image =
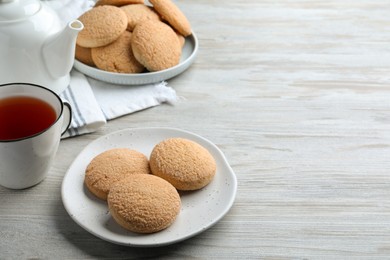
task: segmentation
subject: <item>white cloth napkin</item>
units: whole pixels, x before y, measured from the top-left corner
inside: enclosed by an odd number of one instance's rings
[[[116,85],[96,80],[86,76],[75,69],[71,71],[71,80],[70,85],[60,96],[71,104],[72,108],[72,122],[70,128],[63,136],[63,138],[94,132],[104,125],[109,120],[128,114],[151,107],[156,106],[165,102],[174,103],[177,99],[176,93],[172,88],[168,87],[166,82],[162,82],[154,84],[135,86],[130,86]],[[70,21],[77,18],[84,12],[93,6],[94,1],[65,0],[61,1],[57,0],[47,0],[43,2],[57,12],[64,25]]]
[[[128,86],[116,85],[103,82],[87,77],[76,70],[72,70],[70,86],[65,91],[60,94],[61,98],[68,101],[71,105],[72,109],[72,120],[71,125],[67,132],[63,135],[63,138],[94,132],[104,125],[109,120],[128,114],[161,104],[165,102],[174,103],[177,99],[176,92],[171,88],[166,86],[166,82],[137,86]]]

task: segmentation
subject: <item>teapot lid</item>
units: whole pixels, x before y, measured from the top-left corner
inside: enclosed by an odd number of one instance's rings
[[[23,19],[33,15],[39,11],[41,7],[41,5],[39,1],[35,0],[0,0],[0,22],[4,21],[8,21],[17,20]]]

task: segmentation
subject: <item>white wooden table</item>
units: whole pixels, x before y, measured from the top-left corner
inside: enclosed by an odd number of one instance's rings
[[[163,105],[113,120],[95,133],[61,141],[55,164],[45,181],[30,190],[14,191],[0,187],[0,259],[74,259],[93,258],[116,259],[162,258],[231,259],[344,259],[353,257],[365,259],[390,257],[390,2],[386,0],[331,0],[327,1],[293,0],[187,1],[175,1],[187,15],[200,41],[200,50],[196,61],[188,71],[168,82],[184,100],[174,105]],[[87,144],[99,137],[117,130],[147,126],[162,126],[179,128],[196,133],[212,141],[224,152],[238,178],[238,193],[232,209],[218,224],[197,236],[177,244],[155,248],[131,248],[108,243],[88,233],[71,219],[63,207],[60,192],[62,179],[73,160]]]

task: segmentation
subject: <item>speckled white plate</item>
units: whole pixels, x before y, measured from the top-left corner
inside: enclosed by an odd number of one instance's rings
[[[129,246],[139,247],[158,246],[167,245],[187,239],[204,231],[219,221],[229,210],[233,204],[237,189],[237,181],[234,173],[222,152],[213,143],[198,135],[182,130],[171,128],[135,128],[118,131],[99,138],[88,145],[76,158],[65,175],[62,185],[62,200],[66,210],[74,221],[86,230],[100,238],[113,243]],[[202,189],[197,191],[181,193],[182,207],[179,215],[173,224],[165,230],[151,234],[136,234],[125,230],[117,224],[110,214],[106,202],[98,199],[86,189],[83,183],[85,170],[88,164],[95,156],[104,151],[112,148],[125,147],[144,153],[148,157],[155,145],[164,139],[172,137],[181,137],[195,141],[207,149],[215,158],[217,165],[217,172],[211,183]]]
[[[133,74],[114,73],[101,70],[84,64],[76,60],[75,59],[74,66],[75,68],[86,75],[96,79],[110,83],[124,85],[138,85],[154,83],[169,79],[178,75],[187,70],[194,61],[198,51],[198,40],[194,32],[193,34],[185,38],[185,43],[183,47],[180,62],[179,64],[175,66],[165,70],[154,72],[149,72]]]

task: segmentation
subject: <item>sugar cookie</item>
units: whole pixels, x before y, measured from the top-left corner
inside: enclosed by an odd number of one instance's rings
[[[134,174],[149,174],[150,170],[147,157],[143,154],[137,151],[124,148],[116,148],[105,151],[94,157],[87,167],[85,173],[85,178],[84,182],[87,188],[95,195],[99,198],[105,200],[112,184]]]
[[[144,66],[137,61],[134,56],[131,47],[131,32],[125,31],[117,40],[110,44],[102,47],[93,48],[91,52],[92,59],[98,68],[107,71],[121,73],[139,73],[145,70]]]
[[[107,200],[110,213],[119,225],[130,231],[140,233],[150,233],[157,232],[166,228],[171,225],[179,214],[181,205],[180,197],[176,189],[168,182],[156,176],[141,174],[135,174],[113,185],[109,192]]]
[[[185,37],[180,34],[181,33],[176,32],[177,36],[179,40],[180,46],[183,48],[185,44]]]
[[[144,4],[144,0],[98,0],[95,5],[95,6],[106,5],[121,6],[131,4]]]
[[[93,66],[94,67],[95,65],[92,59],[91,52],[91,48],[87,48],[80,46],[76,44],[75,53],[75,58],[79,61],[89,66]]]
[[[150,0],[150,2],[153,6],[157,13],[159,13],[164,20],[165,20],[175,29],[181,34],[186,37],[192,34],[191,26],[188,20],[181,10],[179,9],[175,3],[170,0]]]
[[[163,22],[149,20],[141,23],[136,26],[133,32],[131,45],[133,50],[134,55],[138,61],[146,67],[150,71],[158,71],[172,67],[180,63],[181,49],[178,37],[171,27]]]
[[[126,30],[127,26],[127,17],[123,10],[115,6],[103,5],[91,9],[86,12],[79,17],[79,19],[84,25],[84,29],[79,32],[76,42],[80,46],[89,48],[100,47],[109,44],[119,38],[120,35]]]
[[[166,180],[179,190],[196,190],[205,186],[210,183],[214,176],[216,171],[216,163],[212,155],[202,146],[197,143],[187,139],[181,138],[169,138],[157,144],[152,151],[150,157],[150,166],[153,174]]]
[[[126,5],[121,7],[122,10],[126,13],[128,21],[127,30],[129,31],[133,31],[136,25],[144,20],[153,20],[160,21],[160,17],[159,16],[154,10],[152,7],[144,5],[145,4],[133,4],[131,5]]]

